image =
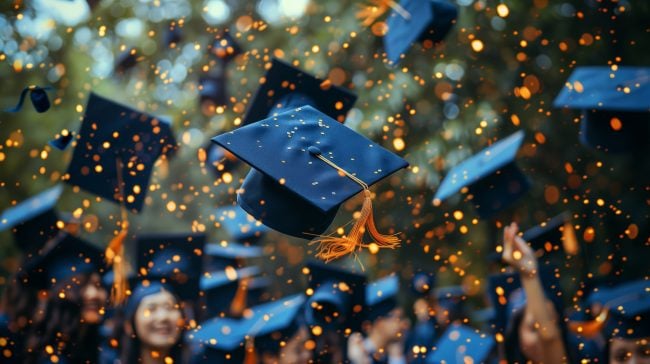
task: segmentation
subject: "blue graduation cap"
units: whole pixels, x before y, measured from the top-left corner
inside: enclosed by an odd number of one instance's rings
[[[103,251],[92,244],[66,233],[58,235],[46,248],[41,254],[36,256],[26,264],[24,271],[23,271],[32,286],[38,289],[49,289],[59,283],[68,281],[71,278],[81,274],[90,274],[94,272],[102,274],[104,269]]]
[[[297,332],[300,327],[304,325],[304,306],[306,299],[303,294],[297,294],[253,307],[250,310],[251,315],[246,318],[251,323],[248,331],[248,335],[254,338],[254,344],[255,348],[258,353],[268,353],[277,354],[283,345]]]
[[[215,210],[215,221],[219,222],[221,225],[234,240],[239,242],[243,242],[252,240],[256,240],[264,235],[269,230],[267,227],[246,211],[238,206],[232,207],[222,207]]]
[[[363,190],[367,194],[365,204],[370,202],[368,187],[408,165],[403,159],[310,106],[298,108],[215,137],[212,140],[255,168],[246,177],[237,197],[239,205],[262,223],[285,234],[308,239],[323,233],[332,222],[340,205]]]
[[[0,217],[0,231],[11,229],[17,247],[23,252],[29,254],[33,254],[45,245],[47,241],[55,237],[59,233],[58,221],[60,220],[55,208],[63,189],[63,185],[57,185],[31,197],[16,205],[3,211]]]
[[[18,112],[22,107],[25,98],[28,92],[30,95],[30,99],[35,110],[39,113],[43,113],[50,109],[50,105],[51,105],[46,91],[53,89],[50,87],[42,87],[33,85],[27,87],[23,89],[20,95],[18,104],[12,108],[5,110],[8,112]]]
[[[199,288],[199,281],[202,271],[203,252],[206,236],[202,234],[176,233],[158,233],[138,236],[136,242],[137,251],[136,260],[137,272],[142,277],[153,279],[169,280],[183,288],[177,292],[182,300],[194,300],[198,296]]]
[[[133,317],[139,305],[144,298],[164,291],[168,291],[178,299],[181,299],[178,292],[183,288],[178,284],[170,280],[168,281],[155,278],[151,278],[140,276],[132,275],[128,277],[130,290],[128,298],[124,307],[124,317]]]
[[[468,326],[457,324],[452,324],[445,332],[436,345],[436,349],[429,354],[426,359],[427,363],[435,364],[446,363],[485,363],[492,352],[495,342],[492,336],[477,331]]]
[[[263,254],[263,247],[245,245],[236,243],[222,241],[221,243],[215,243],[207,244],[205,248],[205,253],[206,257],[205,264],[206,270],[211,271],[223,269],[229,266],[236,268],[241,268],[243,259],[260,258]]]
[[[581,144],[594,148],[610,152],[627,152],[637,150],[647,145],[647,141],[649,128],[648,117],[650,110],[650,67],[634,67],[618,66],[615,70],[611,67],[577,67],[555,100],[554,107],[576,109],[582,111],[580,138]]]
[[[386,21],[388,31],[383,40],[389,64],[394,65],[398,64],[402,56],[406,53],[413,43],[428,41],[432,44],[442,41],[455,23],[458,12],[455,6],[444,0],[402,0],[399,5],[391,13]]]
[[[351,272],[318,262],[311,262],[306,265],[309,272],[309,291],[313,293],[308,299],[305,317],[307,323],[310,327],[319,326],[325,329],[339,330],[344,331],[347,327],[354,331],[359,331],[364,315],[363,309],[366,305],[365,291],[366,279],[364,275]]]
[[[245,348],[247,333],[250,323],[244,320],[216,317],[201,324],[199,328],[195,330],[189,331],[186,335],[195,348],[197,362],[202,362],[219,364],[226,363],[243,363],[246,352]]]
[[[399,278],[394,274],[370,283],[366,287],[366,302],[365,319],[373,321],[381,317],[387,316],[392,310],[398,307],[399,282]]]
[[[220,271],[213,271],[202,276],[200,280],[200,290],[204,292],[205,306],[205,310],[204,317],[210,318],[220,316],[237,316],[238,313],[233,312],[233,300],[236,296],[243,280],[249,280],[253,277],[260,274],[261,270],[259,267],[253,266],[239,269],[228,268]],[[249,305],[246,295],[242,296],[245,301],[238,303],[243,306]],[[242,310],[246,307],[239,307],[238,310]]]
[[[555,216],[546,222],[526,230],[523,234],[522,238],[531,245],[534,250],[541,251],[546,255],[551,255],[554,253],[564,252],[566,254],[576,255],[579,248],[576,237],[570,220],[571,218],[570,214],[565,212]]]
[[[345,88],[335,86],[293,67],[287,63],[274,58],[263,79],[264,81],[259,87],[243,120],[244,125],[259,121],[275,114],[307,105],[311,106],[339,122],[343,122],[346,115],[356,101],[357,96]]]
[[[49,145],[57,149],[62,151],[66,149],[74,137],[74,133],[64,128],[61,132],[56,134],[54,138],[48,142]]]
[[[142,209],[154,165],[160,156],[170,157],[176,146],[176,141],[168,122],[91,93],[88,102],[72,158],[67,170],[68,178],[66,182],[114,202],[122,202],[126,208],[138,212]]]
[[[242,49],[235,39],[228,31],[224,31],[216,37],[210,49],[211,53],[223,62],[228,63],[237,56],[242,53]]]
[[[529,187],[529,181],[517,166],[515,161],[516,155],[524,140],[524,131],[519,131],[486,148],[477,154],[462,162],[451,169],[436,192],[434,201],[442,201],[453,195],[466,186],[480,217],[488,218],[505,208],[525,194]]]
[[[227,86],[225,79],[222,75],[209,75],[199,77],[199,98],[201,104],[208,103],[219,106],[222,105],[226,105],[228,101]]]
[[[117,74],[122,74],[136,66],[139,61],[143,59],[143,56],[139,55],[137,49],[132,47],[124,51],[118,55],[115,61],[114,70]]]

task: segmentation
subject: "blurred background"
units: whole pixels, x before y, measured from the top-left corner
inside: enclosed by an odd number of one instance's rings
[[[60,151],[49,146],[48,141],[63,130],[78,130],[90,91],[141,110],[171,119],[179,148],[173,160],[157,162],[142,213],[129,215],[132,232],[206,232],[212,242],[230,239],[215,219],[215,208],[235,204],[237,190],[249,167],[244,164],[215,174],[201,152],[211,137],[237,127],[272,57],[280,58],[318,77],[352,90],[359,98],[345,124],[410,161],[410,167],[374,186],[376,218],[381,231],[401,232],[402,248],[358,255],[371,279],[395,271],[406,281],[419,269],[437,273],[439,285],[463,284],[477,307],[482,307],[487,274],[500,268],[488,255],[496,251],[505,224],[516,220],[524,230],[567,210],[578,238],[578,253],[559,257],[566,303],[575,303],[585,288],[602,281],[640,277],[649,275],[650,167],[646,155],[610,154],[586,148],[578,142],[580,113],[552,108],[552,103],[575,66],[650,65],[650,2],[595,0],[455,0],[459,11],[458,22],[442,44],[414,44],[398,68],[386,65],[382,37],[386,29],[382,19],[367,28],[355,14],[369,3],[363,1],[269,0],[88,0],[10,0],[0,3],[0,108],[14,107],[21,90],[28,85],[52,86],[50,111],[39,114],[27,103],[19,113],[0,113],[0,207],[1,211],[63,180],[73,147]],[[463,192],[435,206],[432,199],[444,175],[457,163],[519,129],[527,135],[517,162],[533,185],[526,195],[494,218],[482,221]],[[266,252],[262,265],[275,282],[278,297],[304,288],[297,279],[305,262],[317,253],[307,242],[270,231],[260,241]],[[57,208],[82,220],[82,236],[103,248],[119,229],[119,206],[66,184]],[[244,51],[224,68],[228,98],[223,105],[199,102],[198,79],[223,67],[209,50],[217,35],[227,29]],[[0,232],[0,287],[21,261],[9,231]],[[363,199],[358,196],[344,204],[332,229],[349,221]],[[115,64],[132,48],[136,48],[134,66],[116,73]],[[350,257],[335,263],[358,271],[361,267]]]

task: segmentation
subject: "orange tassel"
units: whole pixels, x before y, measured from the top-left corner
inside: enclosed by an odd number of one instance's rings
[[[395,235],[386,235],[378,232],[374,221],[374,215],[372,205],[372,199],[370,190],[364,188],[364,200],[359,218],[358,218],[347,236],[338,237],[331,235],[320,236],[309,244],[318,244],[318,250],[317,257],[327,262],[337,259],[346,255],[355,253],[358,248],[369,248],[372,244],[363,243],[363,237],[366,230],[373,239],[373,242],[377,248],[385,248],[394,249],[400,246],[400,239]]]
[[[602,331],[609,317],[609,308],[604,307],[600,314],[592,321],[570,321],[568,324],[568,329],[572,332],[588,338],[593,337]]]
[[[128,221],[123,220],[120,232],[111,240],[105,252],[105,256],[108,264],[112,266],[114,274],[114,280],[111,292],[111,301],[116,305],[120,305],[125,301],[127,296],[126,293],[128,289],[127,268],[124,251],[124,242],[128,234]]]
[[[246,307],[248,286],[248,278],[243,278],[239,280],[237,291],[236,294],[231,303],[230,307],[230,311],[231,315],[236,316],[236,317],[241,316],[243,312]]]
[[[243,363],[246,364],[256,364],[258,363],[256,350],[255,351],[254,344],[254,339],[251,337],[249,337],[246,342],[245,352],[246,350],[246,352]]]

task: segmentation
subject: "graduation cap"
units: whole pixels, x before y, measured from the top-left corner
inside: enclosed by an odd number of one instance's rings
[[[209,103],[213,105],[225,105],[228,103],[227,86],[223,75],[210,75],[208,76],[201,76],[199,79],[199,92],[200,104]]]
[[[383,39],[384,46],[389,64],[394,65],[398,64],[401,58],[415,42],[426,42],[437,43],[442,41],[455,23],[458,12],[455,6],[444,0],[403,0],[393,10],[386,20],[388,31]]]
[[[232,207],[222,207],[215,210],[215,221],[218,221],[221,225],[234,240],[241,242],[259,239],[262,236],[269,230],[267,227],[257,220],[246,211],[238,206]]]
[[[196,349],[192,352],[197,352],[196,358],[202,362],[219,364],[226,363],[244,363],[246,352],[245,346],[247,334],[250,323],[244,320],[216,317],[201,324],[200,328],[187,333],[186,336]]]
[[[57,149],[62,151],[66,149],[74,137],[74,133],[64,128],[61,132],[56,134],[55,138],[49,141],[48,144],[53,147]]]
[[[178,299],[179,295],[178,292],[182,289],[181,285],[176,284],[172,281],[165,281],[157,279],[152,279],[145,277],[133,275],[129,277],[130,294],[124,307],[124,313],[126,318],[133,317],[142,300],[147,297],[165,291],[169,292]]]
[[[206,257],[205,264],[206,270],[210,271],[224,269],[229,266],[236,268],[240,268],[243,260],[262,257],[264,248],[256,246],[249,246],[241,244],[222,241],[224,242],[207,244],[205,248],[205,253]]]
[[[170,157],[176,146],[176,141],[168,122],[91,93],[89,97],[77,142],[67,172],[69,176],[67,183],[78,186],[87,191],[114,202],[121,203],[130,210],[138,212],[142,209],[148,188],[150,177],[156,160],[162,155]]]
[[[210,49],[211,53],[221,60],[225,63],[228,63],[238,55],[242,53],[242,49],[235,39],[232,37],[228,31],[223,31],[220,35],[216,37]]]
[[[255,348],[258,353],[268,353],[277,354],[284,345],[304,324],[304,306],[306,299],[303,294],[297,294],[274,301],[262,304],[254,307],[250,309],[252,315],[247,318],[251,323],[248,333],[249,336],[254,337],[254,344]]]
[[[52,87],[41,87],[33,85],[27,87],[23,89],[20,95],[19,101],[15,107],[5,110],[8,112],[12,112],[12,113],[20,111],[24,102],[27,93],[30,93],[30,99],[35,110],[39,113],[43,113],[50,109],[50,105],[51,105],[46,91],[52,90]]]
[[[445,200],[467,186],[469,194],[473,196],[473,202],[481,218],[488,218],[505,208],[525,194],[529,187],[529,181],[517,166],[515,160],[517,152],[521,146],[525,136],[523,131],[519,131],[486,148],[477,154],[462,162],[451,169],[436,192],[433,202]]]
[[[332,222],[340,205],[363,190],[365,196],[361,216],[351,229],[351,233],[340,242],[333,236],[320,237],[336,241],[321,242],[319,257],[330,260],[355,251],[357,242],[362,239],[364,225],[379,247],[393,248],[400,242],[396,236],[380,234],[374,226],[370,186],[409,164],[403,159],[310,106],[298,108],[215,137],[213,141],[231,152],[254,168],[246,177],[237,197],[239,205],[262,223],[285,234],[308,239],[323,233]],[[340,251],[330,251],[339,247]]]
[[[66,233],[57,236],[42,254],[29,261],[25,267],[24,272],[31,283],[30,284],[38,289],[49,289],[62,282],[66,282],[73,277],[84,274],[90,274],[96,272],[102,275],[104,266],[103,251],[91,244],[81,239]]]
[[[115,61],[114,70],[117,73],[123,73],[131,69],[136,66],[139,61],[144,57],[138,55],[138,50],[135,48],[130,48],[125,51],[119,54]]]
[[[610,152],[629,152],[637,150],[647,145],[649,126],[648,120],[650,109],[650,67],[633,67],[619,66],[614,70],[608,67],[579,67],[574,70],[564,87],[554,101],[554,107],[576,109],[582,111],[580,138],[581,144],[594,148]]]
[[[531,245],[532,248],[537,251],[542,251],[546,254],[550,254],[563,251],[574,256],[578,251],[578,245],[574,230],[570,220],[571,217],[569,213],[563,213],[553,217],[549,221],[529,229],[524,232],[522,238]]]
[[[492,336],[479,332],[471,327],[459,324],[452,324],[447,329],[439,340],[436,345],[437,348],[428,355],[426,359],[426,363],[436,364],[443,363],[483,363],[487,362],[494,346],[495,342]]]
[[[45,243],[56,236],[60,230],[58,226],[59,217],[54,207],[58,201],[63,190],[63,185],[57,185],[33,196],[14,206],[3,211],[0,217],[0,231],[11,229],[17,247],[24,253],[29,254],[33,254],[45,245]]]
[[[202,273],[203,250],[206,238],[204,234],[175,233],[157,233],[137,236],[136,244],[137,248],[136,263],[138,275],[146,278],[170,280],[183,288],[177,292],[182,300],[194,300],[199,293],[199,280]]]
[[[242,292],[243,296],[239,300],[243,302],[233,302],[241,289],[247,290],[247,287],[241,287],[241,281],[248,280],[261,273],[261,268],[254,266],[239,269],[227,268],[225,270],[213,271],[202,276],[200,280],[200,290],[204,292],[205,302],[205,316],[209,318],[220,316],[238,316],[242,313],[233,311],[241,311],[248,305],[246,291]],[[233,307],[234,303],[243,307]]]
[[[263,79],[264,81],[260,86],[255,94],[243,120],[244,125],[259,121],[275,114],[307,105],[311,106],[339,122],[343,122],[348,112],[356,102],[357,96],[345,88],[332,85],[327,81],[319,79],[296,68],[280,60],[274,58]]]
[[[347,328],[359,331],[364,313],[362,308],[366,306],[365,293],[366,276],[362,275],[317,262],[309,262],[307,266],[309,273],[309,292],[313,292],[308,300],[305,317],[307,324],[311,326],[319,326],[325,329],[332,329],[337,330]]]
[[[488,289],[488,295],[493,308],[494,308],[494,333],[504,333],[510,321],[510,318],[520,310],[526,304],[526,297],[521,286],[521,282],[518,274],[514,273],[503,273],[489,276]],[[561,318],[563,310],[562,295],[559,279],[555,273],[555,267],[548,265],[539,267],[539,275],[546,298],[552,302],[557,313]]]
[[[366,287],[366,305],[365,318],[368,320],[373,321],[381,317],[387,316],[394,309],[398,307],[399,279],[396,275],[391,275],[374,282],[369,283]]]

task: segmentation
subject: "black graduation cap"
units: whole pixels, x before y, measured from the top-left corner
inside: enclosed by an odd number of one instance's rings
[[[280,60],[273,58],[270,67],[267,71],[260,86],[255,94],[243,120],[244,125],[259,121],[275,114],[306,105],[310,105],[339,122],[343,122],[348,112],[356,102],[357,96],[345,88],[332,85],[326,81],[317,78],[296,68]]]
[[[399,278],[394,274],[370,283],[366,287],[366,302],[365,319],[368,320],[373,321],[381,317],[389,315],[392,310],[398,307],[399,282]]]
[[[199,328],[195,330],[189,331],[186,335],[195,348],[197,362],[202,362],[219,364],[226,363],[244,363],[245,353],[246,355],[245,346],[247,333],[250,323],[244,320],[228,318],[216,317],[201,324]]]
[[[23,253],[32,254],[36,252],[46,244],[46,242],[55,237],[58,233],[60,229],[58,225],[60,219],[55,209],[55,206],[63,190],[63,185],[56,185],[2,212],[0,216],[0,232],[11,228],[16,245]]]
[[[169,122],[120,104],[95,94],[91,92],[72,158],[67,170],[68,178],[67,183],[78,186],[87,191],[119,204],[122,199],[124,206],[133,211],[138,212],[142,209],[148,188],[151,174],[156,160],[162,155],[170,158],[177,145]],[[121,177],[123,183],[121,187],[118,182]]]
[[[66,233],[62,233],[52,240],[52,245],[48,244],[47,249],[26,264],[24,271],[30,281],[32,286],[38,289],[49,289],[58,283],[65,282],[76,275],[85,274],[90,274],[94,272],[102,274],[104,267],[103,251],[92,244]]]
[[[403,159],[310,106],[292,110],[214,137],[213,141],[231,152],[254,168],[246,177],[237,197],[240,206],[263,224],[288,235],[309,239],[324,232],[332,222],[340,205],[363,190],[369,195],[368,187],[408,165]],[[341,174],[341,170],[347,171],[348,175]]]
[[[242,49],[235,39],[232,37],[228,31],[224,31],[216,37],[212,45],[210,50],[212,54],[225,63],[229,62],[237,56],[242,53]]]
[[[487,218],[504,209],[526,193],[529,187],[529,181],[516,165],[516,155],[524,140],[524,131],[519,131],[499,141],[452,168],[445,177],[435,194],[434,201],[442,201],[453,195],[466,186],[480,217]]]
[[[302,326],[304,326],[304,306],[307,298],[302,294],[297,294],[253,307],[249,310],[251,315],[245,318],[252,323],[247,333],[249,336],[254,337],[254,344],[255,348],[258,353],[271,353],[277,355],[281,348],[298,330]]]
[[[447,329],[443,335],[436,344],[436,349],[429,354],[426,359],[426,363],[483,363],[488,362],[488,359],[495,345],[494,339],[491,335],[480,332],[468,326],[459,324],[452,324]]]
[[[19,101],[15,107],[5,110],[8,112],[18,112],[22,107],[25,98],[28,92],[30,94],[30,98],[33,106],[38,113],[43,113],[50,109],[50,105],[51,105],[46,91],[53,89],[50,87],[41,87],[33,85],[27,87],[23,89],[20,95]]]
[[[61,132],[56,134],[55,138],[49,141],[48,144],[53,147],[57,149],[62,151],[66,149],[74,137],[74,133],[64,128]]]
[[[254,241],[262,237],[269,229],[264,225],[239,206],[228,206],[215,209],[215,221],[219,222],[221,225],[234,240],[238,242],[249,242]]]
[[[365,293],[366,276],[351,272],[318,262],[311,262],[306,265],[309,272],[309,296],[306,308],[306,323],[312,327],[319,326],[324,329],[342,330],[348,328],[354,331],[359,331],[364,314],[363,309],[366,305]]]
[[[231,267],[223,270],[213,271],[202,276],[200,280],[200,289],[204,292],[205,302],[206,317],[210,318],[220,316],[232,316],[231,306],[240,286],[242,280],[248,280],[261,273],[261,268],[254,266],[239,269],[235,269]],[[247,301],[243,303],[249,304]]]
[[[546,254],[550,254],[563,251],[567,254],[576,255],[578,248],[577,239],[570,221],[571,217],[569,213],[565,212],[555,216],[548,221],[524,231],[522,238],[529,243],[534,250],[543,252]]]
[[[157,233],[137,236],[136,244],[137,250],[136,261],[137,271],[140,276],[145,278],[169,280],[183,288],[177,292],[182,300],[193,300],[198,296],[199,288],[199,281],[202,271],[203,252],[206,236],[199,233]]]
[[[115,61],[114,70],[117,73],[123,73],[131,69],[136,66],[139,61],[143,58],[139,53],[137,49],[132,47],[119,54]]]
[[[646,146],[650,128],[648,121],[650,110],[650,67],[609,66],[605,67],[577,67],[553,103],[556,108],[567,108],[581,110],[582,114],[580,141],[584,145],[610,152],[630,152],[639,150]]]
[[[518,312],[525,305],[526,297],[521,286],[521,282],[518,274],[514,273],[504,273],[489,276],[488,289],[488,295],[493,308],[495,309],[494,318],[494,332],[503,333],[506,329],[512,315]],[[562,294],[559,279],[555,273],[555,267],[548,265],[539,267],[539,275],[546,298],[552,302],[560,318],[562,316],[563,310]]]
[[[397,8],[396,5],[386,21],[388,31],[383,40],[389,64],[396,65],[414,42],[428,41],[435,43],[442,41],[455,23],[458,11],[454,5],[444,0],[402,0]]]
[[[208,75],[199,77],[199,95],[201,104],[208,102],[214,105],[226,105],[228,102],[227,86],[225,78],[223,75]]]
[[[206,257],[205,262],[205,268],[209,271],[224,269],[228,266],[236,268],[240,268],[243,264],[243,260],[248,259],[261,257],[263,254],[263,248],[258,246],[253,246],[230,242],[223,241],[220,243],[213,243],[205,245],[205,253]]]

